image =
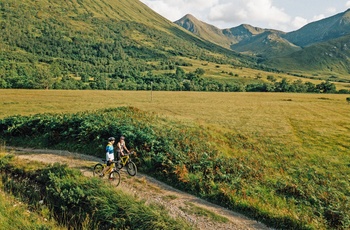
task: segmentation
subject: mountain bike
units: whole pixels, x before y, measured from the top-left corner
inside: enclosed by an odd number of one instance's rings
[[[121,169],[124,167],[126,167],[126,169],[129,175],[131,176],[135,176],[137,173],[137,168],[135,163],[131,160],[130,155],[133,155],[134,153],[135,152],[131,152],[128,154],[124,154],[124,156],[121,156],[121,158],[119,163],[120,164],[116,163],[116,167],[120,170]]]
[[[104,168],[107,167],[106,160],[103,160],[104,163],[98,163],[94,166],[93,171],[93,175],[96,176],[104,177],[104,175],[108,175],[108,178],[110,182],[115,182],[117,187],[120,183],[120,175],[119,170],[116,166],[117,162],[115,161],[113,161],[114,165],[114,167],[110,167],[109,171],[108,169],[102,176],[101,174]]]

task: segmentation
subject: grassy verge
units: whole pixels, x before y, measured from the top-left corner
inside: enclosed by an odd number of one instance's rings
[[[184,220],[172,218],[165,213],[160,206],[155,205],[147,206],[142,201],[137,201],[131,196],[120,191],[117,192],[97,178],[87,178],[81,175],[79,171],[67,168],[66,166],[57,164],[52,165],[34,164],[29,165],[14,158],[10,155],[0,156],[0,168],[2,180],[2,186],[5,191],[12,194],[26,204],[32,210],[40,213],[44,212],[62,226],[69,229],[180,229],[192,229]],[[15,220],[7,216],[4,220],[5,224]],[[50,229],[38,224],[38,226],[30,229]],[[31,220],[27,218],[27,222],[31,222]]]
[[[11,229],[29,229],[48,230],[52,229],[53,230],[62,230],[66,228],[60,226],[52,220],[46,219],[48,218],[41,214],[40,213],[34,212],[24,203],[20,201],[14,197],[1,191],[0,194],[0,230]],[[0,181],[0,188],[4,187]]]

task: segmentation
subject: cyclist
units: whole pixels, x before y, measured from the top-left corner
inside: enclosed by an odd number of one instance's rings
[[[126,146],[125,139],[125,137],[123,136],[121,136],[119,142],[117,144],[117,154],[118,152],[117,159],[119,165],[121,157],[122,156],[124,156],[124,150],[126,150],[129,154],[130,152]]]
[[[115,143],[115,138],[113,137],[109,137],[108,139],[108,143],[106,147],[106,159],[107,167],[104,168],[100,175],[102,177],[106,171],[113,167],[114,155],[114,148],[113,144]]]

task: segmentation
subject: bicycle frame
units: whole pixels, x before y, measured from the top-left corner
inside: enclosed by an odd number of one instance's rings
[[[108,174],[112,172],[114,168],[115,170],[116,168],[116,162],[114,162],[109,166],[108,167],[106,163],[101,164],[103,165],[103,168],[110,167],[104,174]],[[106,162],[105,159],[104,162]]]
[[[120,170],[124,167],[128,168],[126,170],[130,176],[135,176],[137,173],[137,167],[133,161],[131,159],[130,155],[134,154],[131,152],[127,154],[124,154],[124,156],[120,156],[120,160],[119,165],[118,163],[116,167]]]
[[[125,155],[120,157],[120,161],[121,165],[125,166],[128,161],[130,157],[129,154],[125,154]]]

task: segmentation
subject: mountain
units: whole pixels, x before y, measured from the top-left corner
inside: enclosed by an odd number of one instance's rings
[[[338,38],[308,46],[301,50],[290,54],[283,57],[275,58],[266,61],[265,64],[274,66],[278,66],[283,69],[289,71],[310,72],[317,76],[320,73],[326,73],[336,79],[332,80],[337,80],[339,73],[345,73],[347,76],[350,71],[350,35],[345,35]]]
[[[156,13],[138,0],[47,0],[24,0],[20,1],[4,0],[0,2],[1,27],[0,40],[0,87],[26,87],[19,78],[23,78],[28,84],[30,76],[41,76],[43,81],[50,75],[57,77],[69,76],[76,77],[83,77],[88,80],[92,78],[101,78],[101,83],[106,82],[103,78],[115,78],[120,77],[124,79],[137,77],[148,71],[156,71],[164,69],[174,69],[174,65],[191,65],[191,59],[231,64],[253,63],[254,60],[200,38],[180,27]],[[2,79],[11,77],[17,83],[12,85],[12,80],[7,82],[7,86],[1,85]]]
[[[174,22],[176,24],[182,27],[205,40],[209,41],[213,43],[233,50],[239,52],[262,57],[270,57],[286,55],[295,51],[300,50],[300,48],[281,37],[280,35],[285,34],[281,31],[269,29],[264,29],[246,24],[231,28],[222,30],[214,26],[201,21],[189,14],[187,14],[182,18]]]
[[[258,56],[265,58],[280,57],[292,53],[301,49],[301,48],[291,43],[285,39],[280,36],[279,33],[269,31],[265,31],[264,33],[258,34],[247,39],[245,39],[238,43],[233,45],[231,45],[231,49],[240,52]]]
[[[198,20],[192,16],[186,19],[187,25],[191,25],[192,31],[178,20],[175,23],[194,33],[202,38],[224,47],[230,44],[230,49],[245,54],[255,56],[260,58],[259,62],[268,66],[279,69],[291,71],[302,71],[323,72],[327,74],[340,74],[344,75],[349,73],[349,56],[347,50],[347,40],[350,33],[350,9],[344,12],[306,25],[300,29],[289,33],[271,29],[264,29],[245,24],[239,26],[221,30]],[[204,38],[203,34],[211,34]],[[207,28],[212,28],[207,32]],[[198,26],[203,24],[207,26]]]
[[[189,14],[188,14],[176,21],[174,23],[182,27],[203,39],[226,48],[230,48],[231,44],[236,42],[235,40],[230,38],[224,34],[222,30],[212,25],[210,25],[197,19],[193,16]]]
[[[310,23],[306,25],[300,29],[286,34],[283,37],[292,43],[299,46],[306,46],[320,42],[322,42],[341,37],[345,35],[350,34],[350,8],[346,11],[338,14],[331,17],[327,18],[314,22]]]
[[[254,27],[250,25],[246,24],[242,24],[242,25],[228,29],[224,29],[222,30],[224,35],[236,41],[235,43],[238,43],[245,40],[250,39],[255,36],[261,34],[265,32],[274,32],[278,33],[281,31],[267,29],[263,29],[258,27]]]

